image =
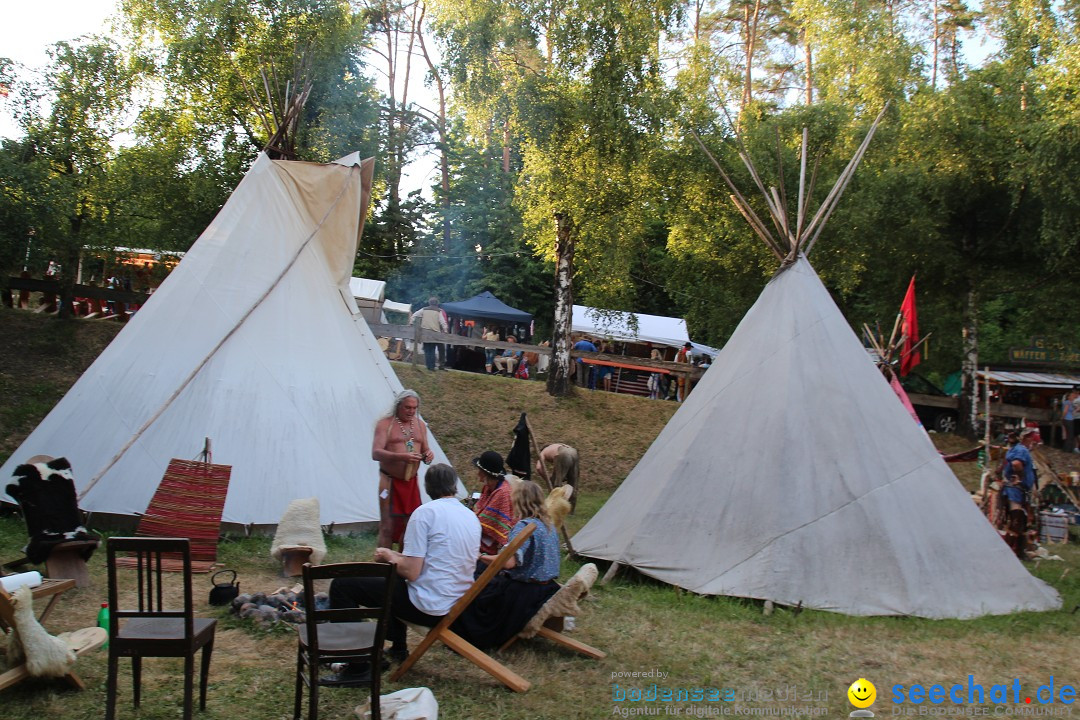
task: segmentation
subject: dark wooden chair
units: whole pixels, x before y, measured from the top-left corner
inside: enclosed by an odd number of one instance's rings
[[[391,681],[397,681],[413,666],[436,641],[441,642],[516,692],[526,692],[531,686],[530,682],[500,663],[453,631],[449,628],[454,622],[483,590],[532,533],[535,529],[535,524],[529,524],[504,547],[488,567],[474,582],[466,592],[452,607],[450,611],[435,627],[428,629],[423,639],[391,676]]]
[[[308,720],[318,720],[319,664],[334,662],[354,663],[369,662],[371,669],[371,720],[380,720],[380,704],[382,652],[387,630],[393,586],[397,576],[392,564],[355,562],[313,566],[307,562],[302,567],[305,613],[305,623],[297,626],[298,638],[294,716],[294,720],[301,719],[304,685],[308,687]],[[317,609],[315,598],[315,581],[337,578],[381,578],[384,582],[382,607],[368,608]]]
[[[106,691],[106,720],[113,720],[116,706],[119,662],[121,657],[131,657],[132,665],[134,706],[139,707],[141,696],[141,664],[144,657],[184,657],[184,720],[192,717],[195,653],[202,649],[200,680],[200,709],[205,710],[207,681],[215,635],[216,619],[194,617],[190,541],[186,538],[109,538],[106,543],[110,616],[108,672]],[[130,597],[130,592],[120,593],[118,560],[124,559],[133,564],[135,597],[129,605],[120,603]],[[183,566],[181,575],[168,575],[164,566],[179,563]],[[179,603],[183,605],[178,609],[170,609]]]

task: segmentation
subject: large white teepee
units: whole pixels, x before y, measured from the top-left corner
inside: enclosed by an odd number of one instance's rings
[[[394,394],[402,387],[363,319],[348,286],[370,194],[373,161],[352,156],[328,165],[270,160],[261,154],[223,208],[169,277],[0,470],[0,478],[11,477],[14,466],[39,453],[70,459],[84,511],[132,516],[145,511],[171,457],[196,458],[208,436],[212,441],[213,462],[233,466],[223,519],[226,524],[276,525],[291,499],[318,496],[324,525],[377,521],[377,465],[370,459],[374,423],[391,409]],[[438,462],[447,460],[433,441]]]
[[[934,618],[962,618],[1060,607],[1057,591],[1029,574],[979,511],[939,455],[926,433],[912,422],[799,248],[807,236],[796,236],[775,245],[790,254],[704,376],[618,490],[572,541],[578,554],[632,566],[644,574],[699,593],[748,597],[856,615],[913,615]]]

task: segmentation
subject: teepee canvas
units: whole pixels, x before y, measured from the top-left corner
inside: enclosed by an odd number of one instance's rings
[[[783,264],[701,380],[621,486],[572,541],[578,554],[634,567],[641,573],[699,593],[753,598],[856,615],[911,615],[934,618],[964,618],[1026,610],[1050,610],[1061,605],[1055,590],[1031,576],[989,524],[940,457],[926,433],[913,422],[860,343],[804,255],[817,231],[801,214],[789,237],[769,238]]]
[[[272,160],[261,154],[223,208],[168,278],[0,470],[0,477],[11,477],[14,467],[36,453],[67,457],[72,466],[82,509],[95,513],[132,515],[144,512],[171,458],[195,458],[210,437],[214,462],[233,466],[222,521],[229,524],[274,525],[294,498],[319,497],[323,524],[378,521],[377,466],[371,459],[372,433],[378,418],[388,413],[401,385],[358,310],[348,285],[370,195],[373,161],[351,156],[330,165]],[[437,460],[447,460],[433,441]]]

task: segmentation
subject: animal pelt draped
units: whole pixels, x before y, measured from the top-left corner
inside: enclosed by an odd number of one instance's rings
[[[55,458],[47,461],[23,464],[16,467],[13,481],[6,486],[6,492],[19,503],[25,519],[29,535],[29,542],[24,551],[31,562],[42,563],[47,559],[53,546],[73,540],[93,540],[99,538],[83,526],[76,495],[73,476],[70,464],[66,458]],[[85,559],[89,559],[94,549],[91,545],[85,552]]]
[[[277,530],[271,546],[271,557],[281,561],[283,548],[304,547],[312,548],[310,562],[315,565],[320,565],[327,552],[325,542],[320,524],[320,504],[317,497],[292,500],[278,523]]]

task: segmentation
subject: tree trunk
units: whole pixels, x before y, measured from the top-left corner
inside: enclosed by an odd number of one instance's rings
[[[973,440],[976,436],[977,415],[979,404],[979,395],[977,391],[978,350],[977,333],[978,291],[971,285],[968,290],[963,313],[962,328],[963,337],[962,356],[962,386],[960,399],[958,433]]]
[[[932,56],[931,83],[932,90],[936,90],[937,77],[939,62],[939,47],[940,39],[939,16],[939,5],[938,0],[934,0],[932,9],[933,17],[933,33]]]
[[[437,123],[439,138],[440,168],[442,193],[443,225],[443,252],[449,251],[451,237],[450,214],[450,174],[448,160],[448,149],[449,145],[447,127],[446,96],[445,84],[441,74],[433,62],[427,49],[423,34],[423,24],[426,14],[426,4],[416,25],[416,35],[421,51],[438,92],[439,105]]]
[[[549,394],[556,397],[568,396],[571,392],[570,373],[570,360],[573,294],[572,283],[573,271],[574,237],[575,231],[572,220],[563,213],[555,213],[557,239],[556,254],[555,308],[552,343],[552,359],[547,382],[547,389]]]
[[[510,128],[510,121],[506,120],[503,126],[502,169],[505,174],[510,174],[510,164],[511,154],[510,145],[511,141]]]
[[[741,108],[745,108],[752,101],[752,70],[756,44],[760,11],[760,0],[755,0],[753,7],[752,16],[749,4],[744,8],[745,41],[744,54],[745,68]]]
[[[811,44],[804,28],[803,33],[803,38],[805,50],[805,102],[807,106],[813,105],[813,56]]]

